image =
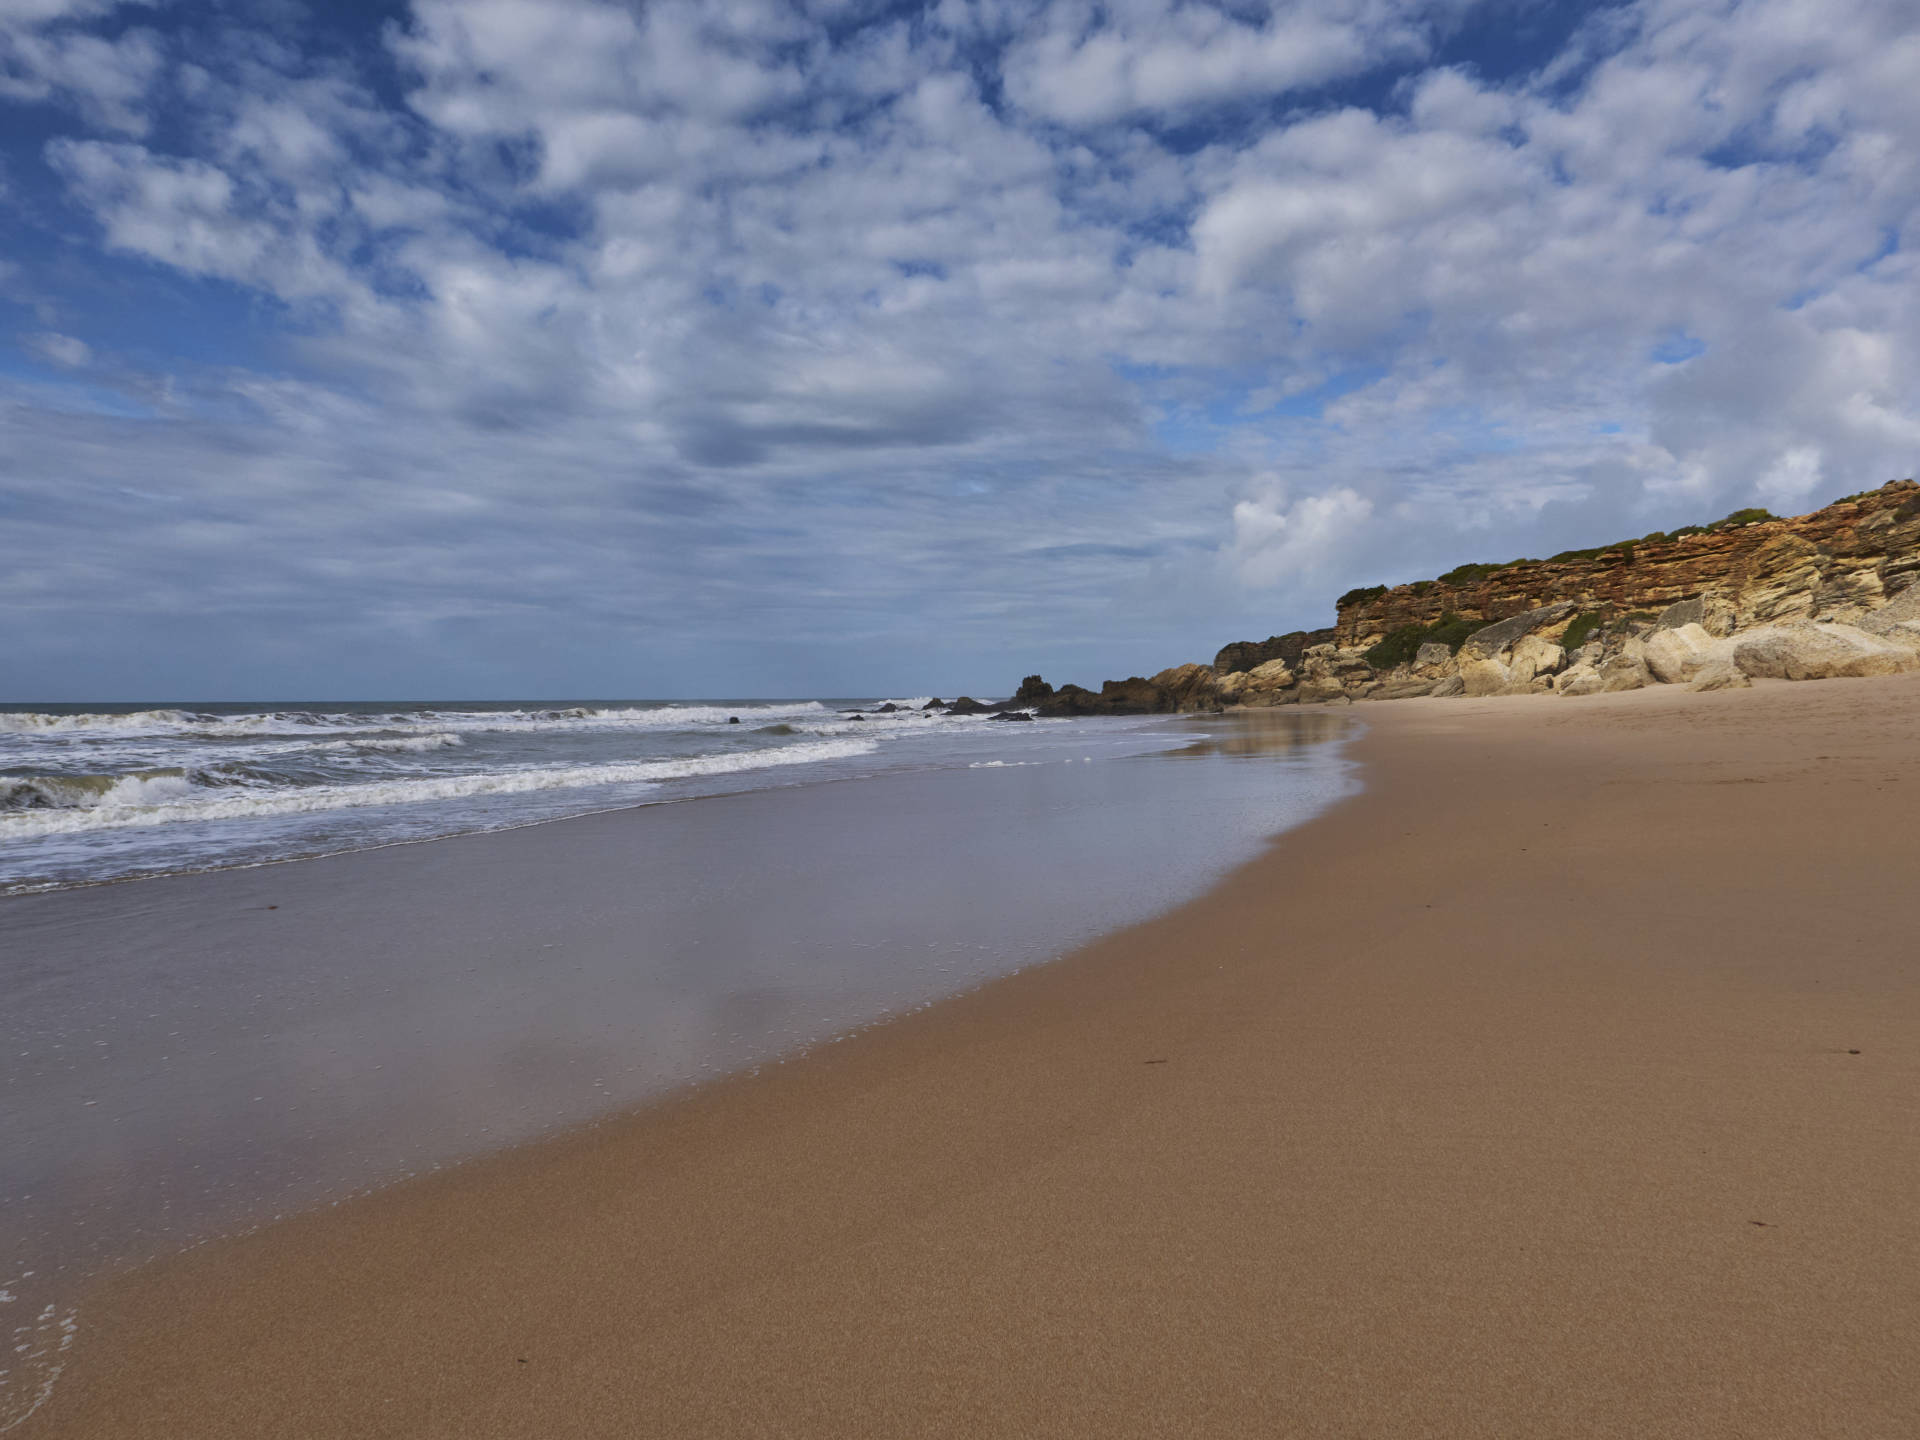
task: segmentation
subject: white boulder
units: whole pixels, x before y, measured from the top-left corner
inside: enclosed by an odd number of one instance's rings
[[[1736,667],[1748,677],[1797,680],[1866,677],[1898,673],[1920,667],[1920,655],[1904,646],[1849,625],[1794,621],[1750,630],[1734,637],[1732,657]]]
[[[1687,623],[1677,627],[1656,630],[1644,643],[1644,656],[1647,667],[1655,678],[1664,684],[1688,683],[1708,660],[1718,642],[1698,623]]]

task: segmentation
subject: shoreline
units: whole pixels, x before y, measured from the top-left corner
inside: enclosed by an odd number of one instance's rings
[[[1070,950],[1097,934],[1189,900],[1263,844],[1278,820],[1299,821],[1351,784],[1335,738],[1352,729],[1341,716],[1154,722],[1145,748],[1103,751],[1099,735],[1023,765],[949,766],[773,786],[690,804],[654,804],[442,839],[434,845],[367,847],[294,866],[233,868],[5,900],[14,963],[0,1046],[0,1315],[64,1317],[93,1274],[116,1272],[404,1179],[600,1121],[737,1070],[749,1070]],[[0,1430],[56,1357],[44,1353],[0,1376]]]
[[[1539,1435],[1897,1433],[1920,1418],[1920,1305],[1899,1284],[1915,1260],[1920,1151],[1910,1120],[1920,1003],[1903,894],[1920,825],[1902,774],[1920,731],[1920,682],[1904,677],[1706,694],[1654,689],[1560,705],[1414,700],[1365,712],[1363,792],[1280,837],[1198,900],[1075,951],[751,1075],[139,1269],[97,1291],[59,1391],[19,1435],[306,1435],[1440,1433]]]

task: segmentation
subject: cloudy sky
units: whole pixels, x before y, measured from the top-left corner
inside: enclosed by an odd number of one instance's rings
[[[1295,0],[942,0],[924,5],[845,0],[0,0],[0,699],[1004,693],[1029,670],[1086,683],[1210,655],[1224,641],[1326,623],[1341,589],[1638,534],[1757,503],[1790,513],[1913,471],[1920,446],[1920,11],[1911,0]]]

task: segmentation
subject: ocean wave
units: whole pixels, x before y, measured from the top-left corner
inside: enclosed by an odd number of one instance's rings
[[[415,736],[391,737],[370,736],[318,742],[301,748],[325,751],[392,753],[415,753],[460,746],[465,743],[459,734],[449,732],[436,732]]]
[[[29,734],[92,730],[131,730],[142,731],[183,727],[193,719],[189,712],[175,709],[158,709],[121,713],[59,715],[30,712],[0,712],[0,732]]]
[[[0,733],[24,736],[184,736],[196,738],[237,738],[263,735],[364,734],[384,731],[474,733],[532,731],[620,729],[656,730],[724,725],[737,715],[743,722],[801,718],[833,713],[817,701],[752,705],[577,706],[493,711],[424,708],[383,713],[321,710],[267,710],[230,715],[174,709],[157,709],[120,713],[80,713],[69,715],[32,712],[0,712]]]
[[[118,774],[34,775],[0,777],[0,812],[12,812],[85,809],[122,805],[162,805],[190,795],[194,789],[193,777],[184,768],[163,768]]]
[[[114,777],[30,777],[7,784],[89,782],[82,788],[91,800],[0,809],[0,841],[56,834],[193,821],[239,819],[607,785],[644,784],[854,757],[875,751],[873,742],[852,739],[806,743],[745,753],[662,760],[613,763],[290,788],[236,790],[229,785],[202,786],[202,772],[152,772]]]

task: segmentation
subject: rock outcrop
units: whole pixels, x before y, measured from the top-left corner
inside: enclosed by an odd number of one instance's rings
[[[1811,514],[1622,544],[1575,558],[1462,568],[1457,577],[1353,592],[1340,607],[1335,641],[1342,646],[1371,645],[1404,626],[1432,624],[1446,614],[1489,623],[1553,602],[1572,602],[1580,612],[1659,613],[1676,604],[1701,604],[1692,621],[1717,634],[1793,617],[1854,623],[1920,577],[1920,486],[1907,479],[1830,505]],[[1717,629],[1709,616],[1718,614],[1725,629]]]
[[[1237,642],[1223,647],[1216,655],[1212,667],[1218,675],[1224,677],[1237,673],[1250,672],[1274,661],[1283,661],[1290,670],[1298,670],[1305,651],[1310,647],[1335,642],[1336,632],[1330,628],[1317,631],[1297,631],[1258,642]]]
[[[1905,479],[1788,521],[1742,511],[1715,526],[1566,556],[1501,566],[1465,566],[1438,581],[1356,590],[1341,599],[1337,626],[1227,645],[1210,666],[1191,664],[1103,685],[1098,693],[1029,676],[1011,702],[1045,716],[1116,715],[1448,696],[1556,695],[1574,697],[1668,683],[1704,689],[1738,688],[1758,679],[1806,679],[1889,674],[1920,667],[1920,485]]]

